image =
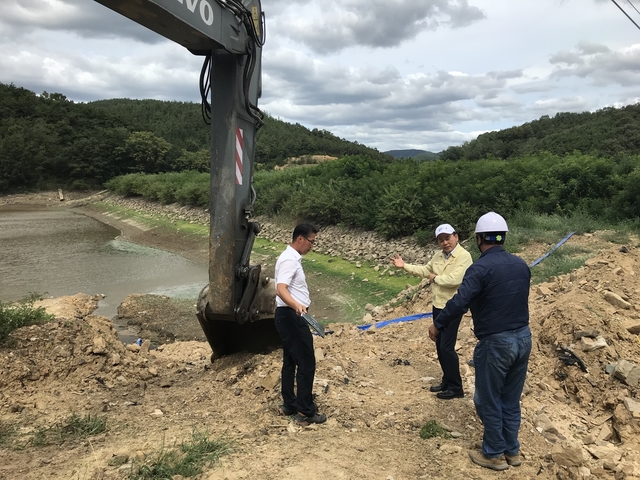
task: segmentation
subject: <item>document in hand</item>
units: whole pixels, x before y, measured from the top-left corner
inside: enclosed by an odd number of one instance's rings
[[[303,313],[302,316],[312,329],[317,332],[320,336],[324,338],[325,337],[325,333],[324,328],[314,317],[307,313]]]

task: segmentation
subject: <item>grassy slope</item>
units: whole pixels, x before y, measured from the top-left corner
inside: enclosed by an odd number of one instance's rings
[[[354,263],[339,258],[312,252],[303,257],[303,264],[310,289],[313,303],[311,312],[320,320],[328,322],[343,321],[351,323],[359,322],[366,313],[365,308],[366,304],[381,305],[395,298],[408,284],[415,285],[421,280],[415,277],[411,277],[396,269],[381,268],[378,272],[374,268],[377,264],[362,262]],[[254,246],[253,252],[259,255],[259,261],[274,265],[283,248],[284,244],[258,238]]]

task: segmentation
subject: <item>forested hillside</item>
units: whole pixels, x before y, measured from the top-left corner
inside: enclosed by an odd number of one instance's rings
[[[611,157],[621,154],[640,154],[640,103],[619,108],[608,107],[595,112],[573,113],[559,113],[552,117],[544,116],[537,120],[518,126],[480,135],[477,139],[460,146],[451,147],[440,153],[440,158],[450,160],[494,158],[509,159],[544,152],[548,152],[558,155],[564,155],[576,152],[592,155]]]
[[[404,158],[411,158],[417,161],[433,160],[439,158],[439,154],[423,150],[413,149],[409,149],[407,150],[392,150],[384,152],[385,153],[392,156],[392,157],[401,159]]]
[[[209,168],[209,128],[202,120],[200,105],[194,103],[120,99],[99,101],[86,104],[75,103],[59,93],[37,95],[24,88],[0,83],[0,193],[22,190],[63,187],[76,189],[99,188],[110,178],[130,173],[150,173],[190,171],[208,172]],[[366,146],[339,138],[327,131],[314,129],[310,130],[298,124],[292,125],[266,115],[265,125],[258,133],[256,152],[257,168],[272,168],[291,156],[365,154],[382,161],[391,161],[390,157]]]
[[[162,138],[178,148],[193,152],[203,149],[209,149],[209,126],[203,122],[200,104],[187,102],[163,101],[148,99],[143,100],[129,99],[111,99],[91,102],[87,104],[113,117],[124,119],[137,131],[149,131]]]
[[[113,99],[94,102],[89,104],[119,118],[126,119],[139,130],[150,131],[166,140],[176,147],[192,152],[209,149],[209,126],[203,123],[200,104],[184,102],[170,102],[154,100]],[[384,160],[386,155],[364,145],[342,139],[325,130],[309,129],[299,124],[291,124],[265,114],[264,125],[258,132],[256,150],[256,163],[263,168],[271,168],[276,165],[282,165],[288,157],[297,157],[305,155],[323,155],[340,156],[350,154],[368,154]]]
[[[389,237],[417,234],[425,239],[439,222],[453,222],[462,234],[470,232],[474,218],[490,209],[509,215],[525,212],[537,214],[584,215],[609,221],[631,221],[637,225],[640,212],[640,105],[581,114],[561,114],[483,136],[460,147],[450,147],[436,160],[396,159],[360,144],[343,140],[325,130],[312,130],[267,116],[256,145],[256,213],[312,220],[320,224],[337,224],[377,231]],[[0,84],[0,191],[54,187],[88,188],[106,185],[122,194],[139,195],[164,202],[208,205],[210,193],[208,183],[209,153],[208,127],[201,123],[199,104],[145,100],[112,100],[77,105],[58,93],[38,95],[17,86]],[[272,167],[288,158],[314,154],[333,155],[340,159],[310,168],[293,168],[275,172]]]
[[[134,171],[124,162],[120,161],[121,150],[132,133],[125,122],[103,112],[98,112],[89,106],[71,102],[62,94],[44,94],[38,97],[33,92],[11,85],[0,84],[0,193],[18,189],[57,186],[59,181],[74,188],[83,188],[91,184],[100,184],[110,178]]]

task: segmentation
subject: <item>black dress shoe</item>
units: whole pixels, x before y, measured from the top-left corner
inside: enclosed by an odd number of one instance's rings
[[[446,399],[463,398],[464,396],[464,391],[462,390],[447,390],[449,389],[438,392],[436,396],[441,399]]]
[[[440,392],[445,390],[448,388],[442,383],[439,384],[431,386],[429,390],[432,392]]]

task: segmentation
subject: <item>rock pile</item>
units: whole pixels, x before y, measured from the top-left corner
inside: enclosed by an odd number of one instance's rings
[[[398,253],[409,263],[426,263],[433,253],[433,248],[420,247],[415,240],[411,238],[390,241],[386,240],[374,232],[359,232],[334,226],[321,227],[321,233],[314,248],[317,252],[343,258],[350,261],[359,260],[388,263],[388,259],[394,254]],[[208,224],[210,219],[207,209],[182,206],[176,204],[164,205],[138,198],[123,197],[114,195],[104,200],[112,204],[122,206],[143,214],[162,215],[173,221],[183,221],[195,224]],[[291,234],[295,224],[281,224],[265,217],[258,217],[254,220],[261,225],[260,237],[286,244],[291,242]]]
[[[640,368],[640,286],[637,275],[640,271],[640,255],[637,249],[615,247],[587,261],[585,266],[567,275],[560,276],[547,283],[532,287],[530,298],[531,326],[534,337],[534,345],[523,400],[523,427],[539,434],[546,441],[538,447],[547,453],[541,456],[546,469],[555,472],[559,478],[595,478],[609,473],[617,478],[640,478],[640,416],[639,412]],[[396,301],[406,298],[406,304],[395,309],[389,305],[374,308],[371,312],[375,321],[430,310],[430,293],[423,284],[407,289]],[[474,345],[471,316],[463,318],[456,349],[462,358],[471,358]],[[463,366],[469,391],[473,388],[473,371]],[[523,442],[523,449],[531,448]]]

